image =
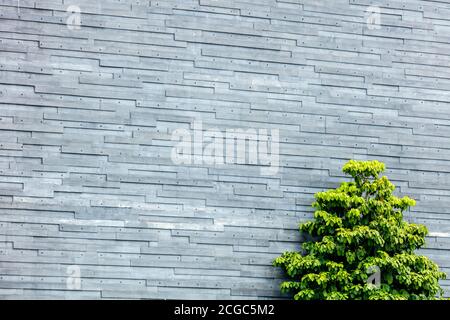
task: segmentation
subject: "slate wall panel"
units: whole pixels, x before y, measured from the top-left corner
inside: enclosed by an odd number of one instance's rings
[[[417,206],[404,215],[408,220],[426,224],[431,232],[422,253],[434,258],[450,276],[450,150],[448,140],[450,133],[450,70],[449,3],[418,0],[395,1],[343,0],[233,0],[91,1],[83,0],[0,0],[0,298],[52,299],[173,298],[211,299],[282,298],[278,288],[283,276],[270,262],[283,251],[300,249],[299,222],[312,218],[313,193],[336,186],[347,178],[338,169],[349,159],[378,159],[386,163],[399,195],[408,194],[417,199]],[[171,157],[173,132],[179,128],[198,134],[197,122],[202,121],[203,130],[213,129],[224,134],[230,129],[280,131],[280,166],[273,176],[261,174],[261,166],[240,158],[242,163],[220,164],[192,163],[178,166]],[[450,296],[450,281],[441,282]],[[377,24],[367,23],[370,14]]]

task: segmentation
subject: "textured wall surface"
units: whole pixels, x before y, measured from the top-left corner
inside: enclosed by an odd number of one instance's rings
[[[383,160],[400,194],[408,194],[417,200],[417,206],[405,215],[408,220],[427,224],[431,233],[422,252],[431,257],[450,274],[450,1],[344,0],[128,0],[0,0],[0,298],[279,298],[280,272],[269,265],[282,251],[299,248],[298,223],[312,217],[311,203],[315,192],[334,187],[346,179],[339,169],[349,158]],[[280,169],[273,175],[261,175],[261,165],[248,163],[176,165],[170,156],[176,141],[170,140],[175,129],[193,130],[195,121],[202,121],[203,129],[216,128],[222,132],[231,128],[280,130]],[[441,282],[449,291],[450,281]]]

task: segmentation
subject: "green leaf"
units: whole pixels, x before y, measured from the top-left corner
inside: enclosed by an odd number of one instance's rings
[[[313,207],[316,209],[313,220],[300,224],[300,230],[310,241],[302,243],[303,252],[287,252],[274,260],[274,266],[281,268],[292,281],[286,281],[281,284],[281,290],[292,294],[294,299],[309,300],[320,300],[365,299],[376,300],[433,299],[442,297],[443,292],[438,280],[445,279],[446,274],[440,271],[438,266],[427,257],[415,254],[415,251],[423,246],[428,232],[426,226],[409,223],[403,220],[403,212],[416,204],[414,200],[408,197],[399,198],[394,195],[395,187],[386,176],[379,176],[385,169],[385,165],[377,161],[358,161],[352,160],[343,166],[343,171],[352,177],[352,181],[344,182],[336,189],[316,193]],[[368,268],[375,266],[380,270],[381,285],[367,285],[368,278],[378,277],[377,273],[368,273]]]

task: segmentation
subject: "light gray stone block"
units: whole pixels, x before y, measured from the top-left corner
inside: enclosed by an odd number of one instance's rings
[[[404,215],[407,220],[427,225],[431,233],[421,253],[431,256],[450,275],[448,207],[450,203],[450,114],[449,110],[450,10],[444,3],[390,0],[312,1],[289,0],[231,1],[216,0],[114,1],[77,1],[81,14],[81,28],[67,28],[68,4],[54,1],[21,0],[19,10],[15,0],[0,0],[0,223],[0,299],[177,299],[221,299],[283,298],[277,287],[284,278],[280,270],[271,266],[272,259],[287,250],[298,250],[304,238],[298,231],[298,223],[311,219],[313,194],[348,180],[339,168],[349,159],[378,159],[388,166],[387,174],[398,187],[398,195],[411,195],[418,204]],[[204,130],[215,128],[224,134],[228,129],[280,130],[280,155],[278,172],[271,176],[262,175],[260,164],[207,165],[204,161],[177,165],[170,156],[176,143],[171,136],[176,129],[188,130],[193,141],[194,120],[202,121]],[[73,291],[66,289],[67,267],[80,266],[82,289]],[[366,8],[376,5],[381,9],[379,28],[368,28]],[[450,289],[448,280],[442,283],[448,296]]]

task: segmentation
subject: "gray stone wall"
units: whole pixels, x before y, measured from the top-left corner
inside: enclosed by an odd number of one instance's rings
[[[349,159],[377,159],[385,162],[399,193],[414,197],[418,205],[405,215],[408,220],[427,224],[431,233],[422,252],[433,258],[449,274],[450,270],[450,0],[431,1],[363,0],[140,0],[0,0],[0,298],[186,298],[213,299],[278,298],[281,275],[270,262],[284,250],[299,249],[298,223],[312,217],[313,193],[336,186],[345,179],[339,168]],[[258,157],[267,137],[273,151],[279,133],[279,166],[272,163],[272,172],[267,174],[268,163],[251,161],[252,151],[232,163],[208,163],[202,148],[196,136],[213,128],[225,137],[227,131],[239,129],[258,134]],[[190,164],[174,162],[174,132],[192,132],[195,153]],[[449,281],[441,282],[447,291],[450,287]]]

